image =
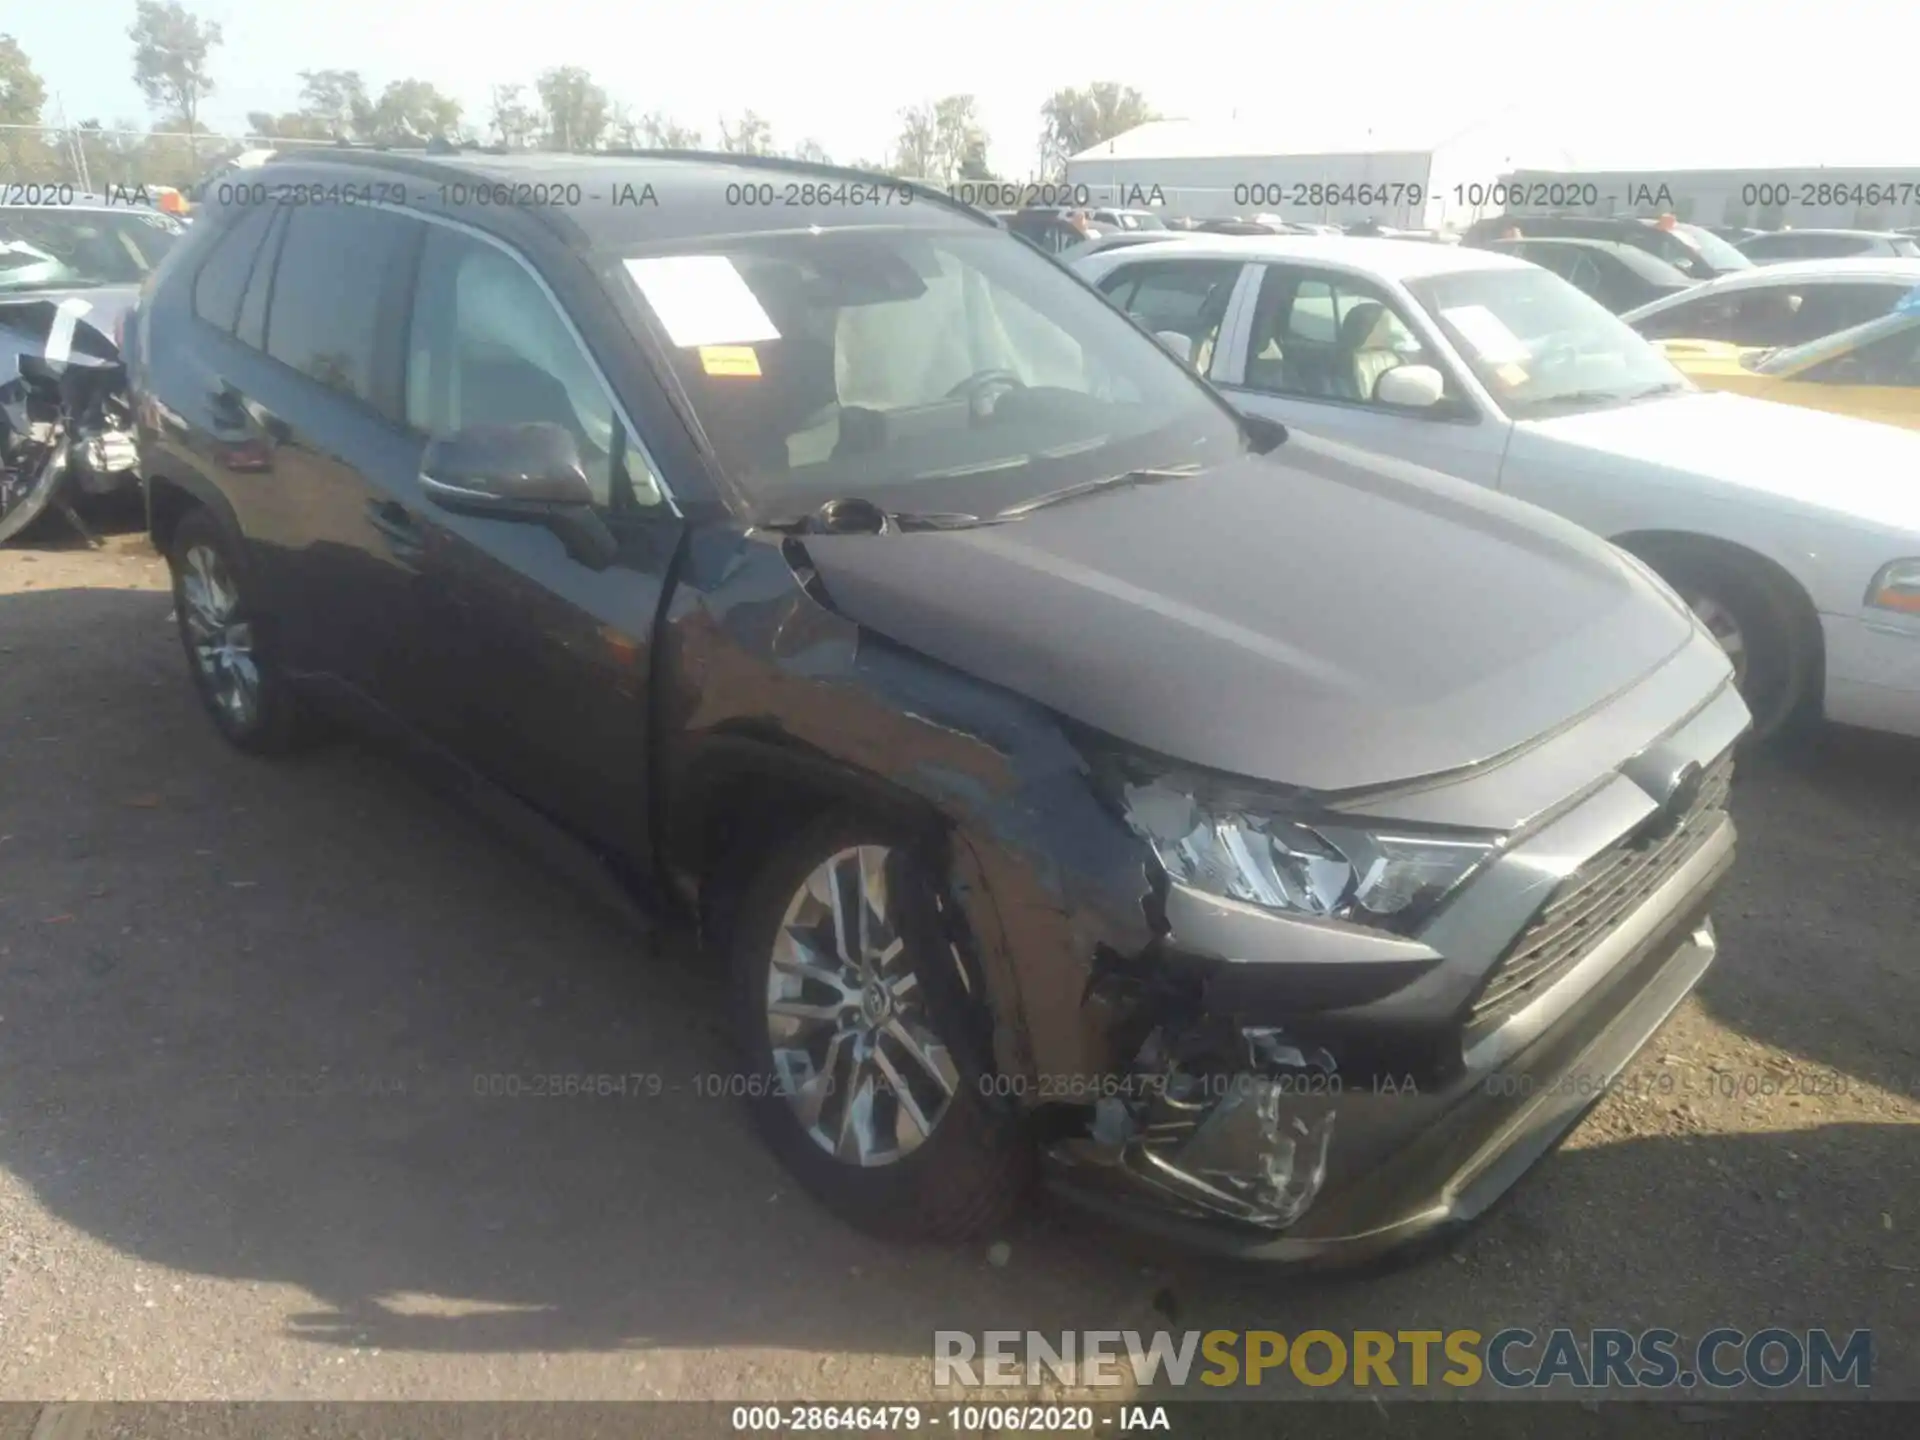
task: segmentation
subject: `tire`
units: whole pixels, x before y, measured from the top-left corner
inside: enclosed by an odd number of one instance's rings
[[[953,1242],[974,1236],[1005,1220],[1023,1201],[1034,1169],[1033,1145],[1016,1115],[986,1100],[975,1040],[981,1033],[978,981],[963,984],[934,903],[935,893],[907,840],[888,828],[842,813],[814,822],[770,855],[749,885],[729,937],[733,1000],[748,1105],[767,1144],[803,1188],[849,1224],[885,1239]],[[809,879],[837,856],[842,877],[884,876],[885,922],[869,922],[877,972],[866,985],[818,978],[825,969],[845,970],[833,944],[831,916]],[[840,1006],[840,1021],[772,1015],[774,1000],[824,1011]],[[857,1108],[849,1127],[845,1099],[872,1081],[864,1124]],[[861,1057],[862,1029],[890,1069],[871,1059],[863,1072],[851,1068]],[[818,948],[803,951],[788,938],[819,922]],[[902,1031],[935,1066],[915,1065],[900,1038]],[[820,962],[803,981],[793,965],[810,957]],[[942,1099],[939,1070],[944,1059],[952,1089]],[[809,1122],[801,1109],[817,1099],[818,1115]],[[845,1027],[856,1033],[835,1042],[832,1032]],[[867,1001],[877,982],[889,996]],[[872,910],[856,901],[841,911]],[[912,1107],[900,1104],[901,1080]]]
[[[313,728],[297,693],[275,663],[266,627],[259,626],[230,543],[211,515],[203,509],[194,509],[181,519],[171,540],[167,557],[172,576],[174,610],[183,651],[197,693],[223,738],[240,750],[257,755],[283,754],[301,747],[313,737]],[[203,661],[203,643],[216,648],[215,658]],[[216,612],[224,614],[224,624],[213,623]]]
[[[1681,596],[1728,651],[1735,668],[1738,686],[1753,716],[1752,742],[1761,743],[1780,737],[1810,712],[1815,677],[1817,646],[1806,621],[1781,583],[1756,565],[1737,556],[1704,549],[1677,549],[1643,557]]]

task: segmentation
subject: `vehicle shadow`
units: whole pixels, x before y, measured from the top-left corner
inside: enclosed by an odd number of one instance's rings
[[[57,1219],[142,1262],[211,1277],[301,1286],[316,1302],[285,1317],[286,1336],[317,1345],[423,1353],[750,1346],[908,1357],[930,1355],[934,1329],[1496,1327],[1503,1324],[1874,1324],[1914,1308],[1911,1196],[1919,1191],[1911,1126],[1831,1125],[1792,1133],[1638,1138],[1565,1151],[1457,1254],[1362,1283],[1308,1280],[1173,1258],[1046,1204],[999,1238],[1011,1251],[883,1246],[845,1229],[792,1187],[723,1090],[736,1067],[720,1021],[719,977],[673,935],[641,936],[379,754],[349,743],[276,764],[227,751],[204,722],[180,666],[164,592],[88,589],[0,595],[6,704],[0,719],[0,1162]],[[1912,1015],[1912,982],[1860,933],[1858,1004],[1826,1010],[1831,973],[1787,962],[1711,994],[1709,1006],[1745,1004],[1765,1038],[1839,1065],[1872,1069],[1882,1009]],[[1810,862],[1801,886],[1793,820],[1826,802],[1796,779],[1750,792],[1749,844],[1779,874],[1742,881],[1749,912],[1728,919],[1730,954],[1793,906],[1861,904],[1856,874]],[[1910,826],[1881,796],[1867,823],[1834,822],[1856,841],[1869,822],[1902,847]]]
[[[1731,1029],[1829,1069],[1905,1095],[1920,1093],[1920,1042],[1910,1021],[1920,1000],[1920,979],[1909,938],[1920,933],[1920,740],[1825,726],[1801,741],[1741,762],[1732,807],[1740,832],[1738,861],[1714,908],[1723,954],[1698,993],[1709,1011]]]

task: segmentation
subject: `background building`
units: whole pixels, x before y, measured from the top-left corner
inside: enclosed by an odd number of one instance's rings
[[[1564,136],[1543,135],[1509,110],[1501,119],[1440,135],[1342,125],[1164,119],[1139,126],[1067,160],[1066,181],[1086,187],[1094,205],[1146,205],[1203,219],[1275,214],[1289,220],[1342,224],[1370,218],[1390,227],[1446,229],[1499,213],[1674,214],[1681,219],[1715,226],[1889,228],[1920,225],[1920,157],[1920,134],[1881,142],[1865,134],[1851,154],[1811,155],[1788,140],[1680,129],[1637,154],[1604,138],[1569,145]]]
[[[1453,214],[1471,214],[1470,189],[1487,190],[1495,179],[1528,157],[1516,154],[1503,127],[1486,124],[1448,134],[1384,131],[1350,123],[1335,130],[1320,122],[1281,125],[1191,120],[1164,120],[1147,123],[1068,159],[1067,183],[1087,186],[1094,205],[1154,204],[1171,214],[1210,218],[1275,214],[1289,220],[1334,223],[1371,219],[1390,227],[1437,228]]]

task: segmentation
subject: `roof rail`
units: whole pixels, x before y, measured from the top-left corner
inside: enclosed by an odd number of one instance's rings
[[[622,147],[583,152],[550,152],[590,159],[650,159],[736,165],[855,181],[881,182],[902,188],[991,228],[1006,229],[1000,216],[961,200],[931,182],[894,176],[887,173],[778,156],[751,155],[719,151]],[[464,154],[539,156],[540,151],[513,151],[502,145],[482,146],[448,141],[436,136],[436,142],[410,146],[372,145],[358,142],[292,147],[263,152],[264,163],[274,163],[355,158],[379,163],[377,157],[389,157],[433,173],[434,162]]]

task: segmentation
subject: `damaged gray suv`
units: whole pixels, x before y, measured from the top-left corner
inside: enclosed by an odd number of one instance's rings
[[[1638,562],[1558,518],[1422,469],[1241,419],[1148,333],[989,218],[906,181],[736,155],[509,156],[443,149],[437,156],[339,150],[273,158],[216,196],[143,296],[129,356],[154,541],[172,563],[184,656],[213,723],[242,750],[284,751],[330,716],[397,730],[586,841],[658,908],[690,917],[731,977],[741,1093],[780,1159],[837,1213],[882,1234],[957,1237],[996,1223],[1042,1178],[1084,1203],[1210,1248],[1283,1260],[1358,1259],[1473,1218],[1564,1134],[1699,979],[1716,954],[1707,903],[1732,854],[1730,753],[1749,722],[1721,648]]]

